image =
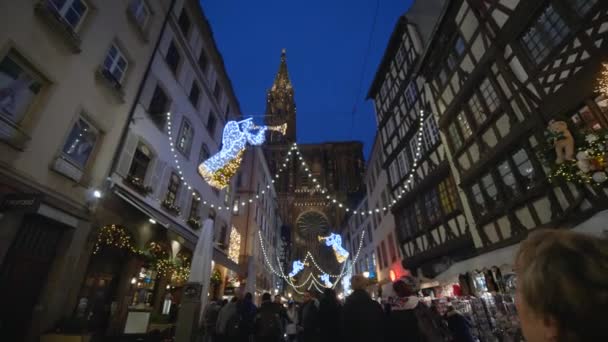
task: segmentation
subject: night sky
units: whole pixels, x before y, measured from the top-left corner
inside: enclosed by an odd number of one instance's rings
[[[364,100],[370,85],[398,17],[408,9],[412,0],[321,0],[294,1],[278,0],[201,0],[202,4],[214,32],[214,36],[221,52],[241,106],[242,113],[246,116],[255,116],[257,123],[262,123],[265,106],[266,91],[271,86],[279,66],[281,49],[287,48],[287,61],[291,80],[294,86],[297,111],[297,138],[299,143],[312,143],[330,141],[359,140],[365,143],[364,151],[366,159],[373,143],[376,127],[372,101]],[[377,5],[377,15],[369,51],[368,46]]]

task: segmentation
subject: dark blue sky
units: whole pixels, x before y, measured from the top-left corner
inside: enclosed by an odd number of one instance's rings
[[[266,91],[272,84],[279,65],[281,49],[287,48],[287,61],[291,79],[294,86],[297,109],[297,134],[299,143],[352,140],[364,141],[364,152],[367,157],[373,143],[376,127],[372,102],[364,100],[391,33],[398,18],[411,4],[412,0],[379,0],[379,8],[362,84],[360,80],[377,2],[376,0],[317,0],[297,1],[275,0],[200,0],[213,29],[215,38],[222,54],[244,115],[262,115],[265,109]],[[353,125],[352,112],[356,106]],[[262,122],[259,116],[255,121]]]

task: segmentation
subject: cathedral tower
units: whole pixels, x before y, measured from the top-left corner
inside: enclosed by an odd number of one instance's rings
[[[267,142],[273,144],[288,144],[296,141],[296,107],[294,97],[294,91],[289,77],[286,60],[286,50],[282,49],[280,66],[271,89],[267,93],[267,99],[265,120],[265,124],[273,126],[287,123],[287,130],[285,135],[272,131],[269,132],[269,138]]]

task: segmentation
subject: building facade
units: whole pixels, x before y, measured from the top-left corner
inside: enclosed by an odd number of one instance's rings
[[[130,120],[110,175],[110,182],[103,200],[98,207],[95,223],[99,230],[85,279],[80,290],[77,315],[99,317],[100,325],[93,328],[101,334],[144,333],[156,324],[170,322],[181,301],[182,287],[187,280],[193,250],[205,219],[210,218],[214,223],[214,246],[210,298],[220,298],[227,292],[233,293],[239,271],[238,258],[230,258],[229,245],[240,238],[238,231],[233,232],[231,222],[231,206],[234,192],[233,179],[220,189],[209,185],[198,173],[198,166],[222,148],[223,128],[227,121],[241,118],[240,109],[208,22],[198,1],[168,1],[169,13],[150,66],[132,110]],[[110,311],[98,311],[97,306],[110,307]],[[124,236],[125,242],[116,236]]]
[[[471,255],[474,248],[463,206],[450,167],[445,146],[442,142],[435,114],[434,100],[424,77],[420,70],[422,60],[434,26],[441,12],[443,1],[420,1],[413,4],[409,11],[398,20],[371,88],[368,97],[374,99],[376,109],[379,133],[382,138],[382,148],[386,157],[383,166],[388,172],[391,209],[395,219],[396,232],[403,257],[403,266],[410,271],[432,278],[452,263]]]
[[[245,291],[256,295],[257,300],[264,292],[274,293],[276,289],[282,292],[283,284],[278,267],[278,260],[281,254],[281,233],[282,221],[279,212],[278,198],[272,181],[273,177],[270,172],[262,148],[254,148],[246,151],[241,168],[237,177],[236,188],[236,193],[232,207],[233,225],[240,233],[242,243],[239,250],[239,258],[242,271],[242,279],[241,284]]]
[[[360,201],[364,192],[362,181],[364,169],[362,146],[361,142],[331,142],[315,144],[296,144],[295,123],[296,119],[294,89],[288,74],[285,51],[282,52],[280,67],[274,82],[267,95],[266,124],[277,125],[287,124],[287,133],[279,138],[271,134],[271,140],[264,148],[270,171],[274,178],[279,200],[279,209],[284,223],[291,231],[291,260],[304,259],[308,251],[330,272],[337,273],[339,266],[331,250],[319,243],[318,236],[325,236],[332,232],[338,233],[345,217],[345,211],[332,202],[331,198],[353,206]],[[285,164],[286,157],[293,152],[293,158]],[[291,149],[297,145],[297,150]],[[296,156],[296,150],[300,155]]]
[[[87,241],[94,227],[93,211],[105,185],[107,175],[131,106],[137,94],[168,8],[162,1],[123,1],[99,6],[98,1],[86,0],[38,1],[4,2],[0,5],[2,34],[0,40],[0,193],[3,203],[0,218],[0,288],[11,296],[0,311],[0,332],[7,340],[33,340],[42,332],[53,328],[59,319],[70,315],[75,309],[80,282],[87,265]]]

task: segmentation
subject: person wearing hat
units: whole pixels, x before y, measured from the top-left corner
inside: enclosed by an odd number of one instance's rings
[[[360,275],[352,276],[351,285],[353,291],[351,295],[347,297],[342,310],[341,341],[348,342],[359,342],[382,341],[384,337],[384,314],[381,305],[372,299],[365,289],[368,284],[366,278]]]
[[[408,340],[414,341],[435,342],[451,341],[451,335],[449,331],[442,321],[441,317],[421,302],[416,294],[418,290],[418,282],[416,278],[412,276],[405,276],[394,282],[393,287],[395,294],[390,303],[390,311],[387,315],[386,323],[387,333],[386,341],[393,341],[402,339],[406,335]]]

